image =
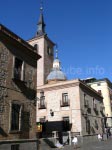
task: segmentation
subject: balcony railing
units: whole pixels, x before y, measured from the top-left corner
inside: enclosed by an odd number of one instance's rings
[[[60,101],[60,105],[61,107],[65,107],[70,106],[70,100],[68,98],[66,101],[62,100]]]
[[[38,109],[46,109],[47,107],[47,103],[45,102],[41,104],[40,102],[38,105]]]

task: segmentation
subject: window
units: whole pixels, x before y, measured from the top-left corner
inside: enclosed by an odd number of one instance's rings
[[[44,109],[45,105],[45,96],[44,96],[40,98],[40,107],[43,107]]]
[[[104,106],[100,106],[100,112],[102,112],[103,113],[105,109],[105,107]]]
[[[39,109],[45,109],[46,108],[45,101],[44,91],[41,91],[40,94],[40,100]]]
[[[101,84],[102,83],[97,83],[97,86],[100,86]]]
[[[95,127],[98,131],[98,124],[96,119],[95,122]]]
[[[105,127],[104,118],[101,118],[101,127],[104,134],[105,130],[104,132]]]
[[[63,131],[69,131],[70,130],[69,117],[63,117]]]
[[[96,111],[98,111],[97,107],[97,103],[95,99],[93,99],[93,109]]]
[[[90,120],[86,118],[86,131],[89,135],[90,133]]]
[[[4,124],[4,117],[3,113],[0,113],[0,129]]]
[[[11,150],[19,150],[19,145],[17,144],[15,145],[11,145]]]
[[[24,62],[16,57],[14,59],[14,67],[13,76],[15,79],[24,80]]]
[[[69,105],[68,94],[69,93],[63,93],[62,96],[62,105],[66,105],[64,106]]]
[[[36,54],[37,52],[38,54],[39,47],[38,49],[38,44],[35,44],[34,46]]]
[[[4,105],[1,105],[0,108],[0,113],[3,113],[4,109]]]
[[[110,92],[110,100],[112,100],[112,90],[108,91]],[[112,106],[112,103],[111,104]]]
[[[87,108],[89,108],[89,102],[86,98],[86,94],[84,92],[84,106]]]
[[[22,105],[14,103],[12,103],[11,106],[11,125],[10,130],[13,131],[20,131],[21,127],[21,117]]]
[[[40,123],[42,126],[42,132],[46,132],[46,118],[44,117],[45,118],[40,118]]]
[[[94,104],[94,109],[97,110],[97,104]]]
[[[111,93],[110,98],[112,101],[112,95]]]
[[[53,51],[48,45],[47,47],[47,51],[48,55],[53,56]]]
[[[102,95],[102,91],[100,90],[98,90],[98,92],[101,96]]]

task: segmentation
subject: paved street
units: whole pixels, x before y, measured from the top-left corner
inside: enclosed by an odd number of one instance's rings
[[[97,142],[89,143],[80,147],[81,148],[77,148],[77,150],[112,150],[112,139],[108,139],[110,140],[104,141],[98,142],[100,141]],[[73,150],[74,149],[73,146],[66,146],[62,149],[65,150]],[[56,150],[58,150],[57,147]]]
[[[85,145],[80,149],[83,150],[112,150],[112,139],[108,139],[107,141],[103,141],[99,142],[100,141],[96,142],[95,142],[91,144],[91,143]]]
[[[103,141],[99,142],[99,141],[86,144],[84,144],[79,148],[78,146],[77,150],[112,150],[112,139],[108,139],[107,141]],[[43,146],[39,149],[42,150],[59,150],[59,148],[50,148],[45,145],[46,146]],[[65,147],[61,149],[63,150],[74,150],[73,144],[72,146],[67,146],[69,145],[65,146],[63,146]]]

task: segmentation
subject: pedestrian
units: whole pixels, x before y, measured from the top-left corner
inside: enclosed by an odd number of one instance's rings
[[[104,141],[104,134],[102,132],[101,137],[102,135],[102,141]]]
[[[98,140],[101,141],[102,141],[102,138],[101,134],[98,134]]]
[[[63,148],[65,147],[60,143],[58,139],[57,140],[55,146],[60,149]]]
[[[106,128],[107,140],[109,137],[109,128]]]
[[[78,140],[77,136],[74,136],[73,140],[72,141],[74,144],[74,149],[77,149],[78,144]]]

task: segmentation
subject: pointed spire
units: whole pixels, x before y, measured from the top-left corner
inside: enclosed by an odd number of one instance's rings
[[[38,24],[37,35],[38,36],[40,36],[45,34],[45,26],[43,14],[43,1],[41,0],[40,13],[40,15],[39,20],[37,26]]]

